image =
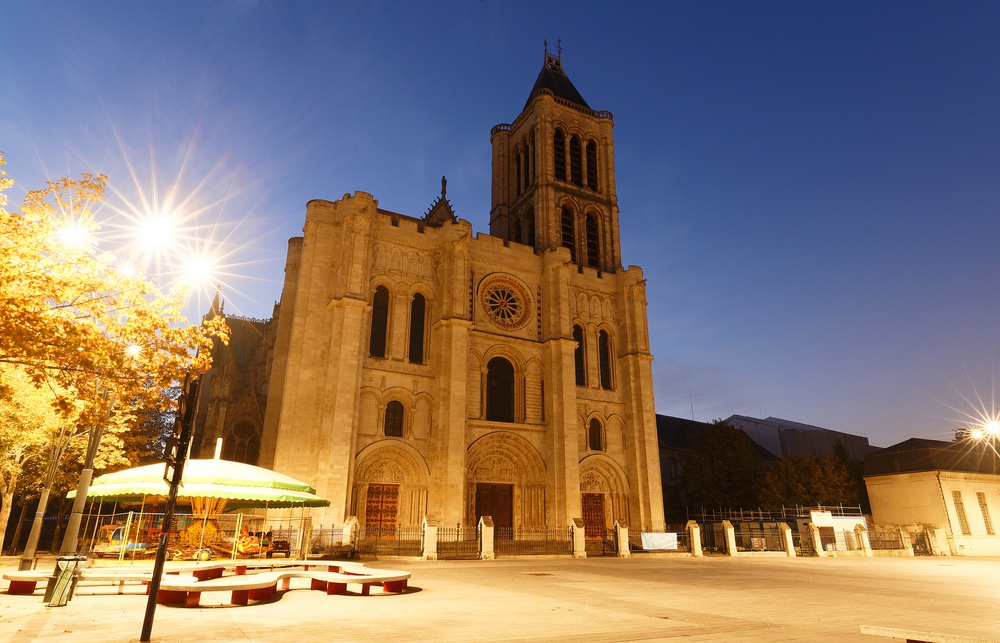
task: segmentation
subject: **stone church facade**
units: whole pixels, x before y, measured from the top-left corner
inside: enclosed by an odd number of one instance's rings
[[[281,300],[258,355],[268,370],[266,404],[260,428],[257,463],[311,483],[332,506],[314,513],[314,523],[337,524],[354,515],[365,529],[419,525],[424,518],[443,524],[474,525],[480,516],[492,516],[496,527],[566,526],[572,518],[582,519],[590,536],[618,521],[635,529],[663,528],[663,515],[644,282],[640,268],[621,266],[611,113],[591,109],[562,70],[561,58],[549,54],[521,114],[511,123],[495,126],[491,132],[493,175],[489,234],[474,234],[470,223],[455,217],[444,188],[425,216],[415,217],[383,210],[371,195],[360,191],[335,201],[309,201],[302,237],[290,239]],[[223,430],[206,422],[200,427],[203,448]],[[226,405],[226,397],[208,394],[204,404]]]

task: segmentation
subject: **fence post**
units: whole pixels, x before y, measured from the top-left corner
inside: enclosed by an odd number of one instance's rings
[[[928,525],[925,528],[931,548],[933,554],[939,556],[950,556],[951,553],[945,529],[938,527],[932,527]]]
[[[570,525],[572,536],[572,556],[575,558],[587,558],[585,534],[585,527],[582,519],[572,518]]]
[[[899,528],[899,531],[900,540],[902,545],[902,549],[907,553],[904,555],[914,556],[912,541],[910,537],[909,532],[901,526]]]
[[[618,557],[630,557],[630,553],[628,537],[628,527],[622,525],[621,526],[617,520],[614,524],[615,537],[617,554]]]
[[[869,534],[866,528],[862,525],[858,524],[855,528],[855,535],[863,550],[866,557],[872,557],[873,555]]]
[[[430,524],[425,515],[422,522],[423,540],[423,545],[422,560],[438,560],[437,546],[438,534],[438,528],[436,524]]]
[[[342,528],[341,546],[352,548],[355,541],[356,530],[358,529],[358,521],[356,516],[350,516],[346,518]]]
[[[494,539],[494,524],[491,516],[482,516],[478,526],[480,530],[481,537],[480,542],[480,559],[485,560],[491,560],[495,558]]]
[[[820,534],[819,527],[813,523],[808,523],[813,551],[817,557],[826,557],[827,553],[823,548],[822,540]]]
[[[794,557],[797,555],[795,550],[794,539],[790,526],[786,523],[780,523],[779,528],[786,553],[788,557]]]
[[[692,556],[697,557],[703,556],[701,544],[701,529],[695,520],[689,520],[686,525],[687,534],[688,534],[689,549]]]
[[[732,524],[729,520],[724,520],[721,522],[723,529],[727,555],[732,556],[737,556],[737,548],[735,536],[735,530]]]

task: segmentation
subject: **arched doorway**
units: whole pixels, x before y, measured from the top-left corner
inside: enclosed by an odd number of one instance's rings
[[[423,459],[413,448],[397,440],[377,442],[364,449],[357,457],[352,500],[353,512],[367,533],[392,534],[397,526],[418,526],[426,512],[429,471]]]
[[[580,464],[580,486],[582,511],[586,537],[592,539],[603,537],[604,530],[613,525],[615,521],[627,526],[629,521],[629,493],[627,479],[621,467],[607,456],[596,454],[584,458]]]
[[[467,453],[467,492],[466,515],[467,525],[476,524],[482,515],[492,516],[496,529],[545,526],[546,519],[545,504],[545,465],[537,449],[524,438],[510,432],[494,432],[480,438],[469,447]]]

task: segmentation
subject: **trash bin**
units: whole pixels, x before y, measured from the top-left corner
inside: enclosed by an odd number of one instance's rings
[[[57,560],[53,573],[48,580],[43,600],[50,606],[65,606],[71,598],[77,582],[77,578],[86,561],[86,556],[61,556]]]

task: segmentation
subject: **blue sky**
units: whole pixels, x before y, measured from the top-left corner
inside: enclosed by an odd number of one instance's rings
[[[867,436],[882,447],[912,436],[948,438],[969,413],[992,409],[1000,334],[1000,216],[1000,4],[993,2],[429,2],[13,2],[4,5],[0,44],[0,145],[16,183],[10,201],[47,180],[88,171],[107,173],[113,192],[105,211],[109,236],[127,233],[130,212],[160,205],[184,214],[198,239],[223,255],[227,312],[266,318],[279,296],[287,238],[300,234],[306,201],[362,190],[373,194],[386,209],[421,216],[438,194],[443,174],[456,213],[485,233],[490,202],[490,127],[516,118],[542,65],[543,41],[561,39],[564,69],[590,105],[615,114],[616,167],[624,264],[640,265],[646,273],[658,412],[707,421],[735,414],[770,415]]]

